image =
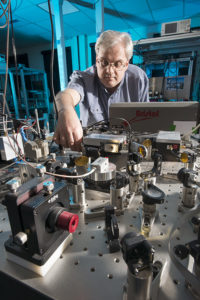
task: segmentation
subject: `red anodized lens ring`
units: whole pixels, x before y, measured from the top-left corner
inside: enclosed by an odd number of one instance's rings
[[[64,211],[58,216],[56,224],[58,228],[69,231],[69,233],[74,233],[77,228],[79,220],[79,219],[78,215],[72,213],[66,212],[68,211]]]

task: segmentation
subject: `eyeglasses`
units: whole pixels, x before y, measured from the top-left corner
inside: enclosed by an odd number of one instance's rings
[[[111,67],[111,66],[118,71],[124,70],[122,69],[126,66],[126,62],[125,64],[124,62],[120,60],[113,63],[109,63],[106,59],[98,59],[97,61],[102,69],[103,68]]]

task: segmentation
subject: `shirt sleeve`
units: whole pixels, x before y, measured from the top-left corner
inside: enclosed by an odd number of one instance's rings
[[[139,101],[142,102],[149,102],[149,80],[145,72],[143,70],[143,75],[140,82],[140,90]]]
[[[70,80],[67,86],[67,88],[73,89],[77,91],[80,95],[81,99],[80,97],[80,102],[83,101],[85,92],[84,93],[85,85],[84,87],[83,72],[81,71],[74,71],[70,77]]]

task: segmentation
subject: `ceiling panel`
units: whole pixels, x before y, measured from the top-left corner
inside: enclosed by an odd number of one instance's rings
[[[149,0],[149,5],[150,7],[153,11],[157,9],[163,9],[173,7],[177,5],[184,5],[182,4],[188,0],[168,0],[164,1],[156,0]]]
[[[44,0],[28,0],[28,1],[33,7],[33,5],[37,5],[41,3],[47,2],[47,0],[46,1]],[[51,2],[52,2],[52,1],[51,0]],[[26,1],[27,1],[27,0],[26,0]]]
[[[197,2],[193,3],[186,3],[185,6],[185,17],[191,17],[196,16],[200,14],[200,2],[199,0],[197,4]]]
[[[87,21],[85,24],[84,20],[80,20],[84,23],[75,24],[74,26],[75,30],[76,28],[78,32],[79,29],[82,33],[83,34],[93,34],[95,31],[95,26],[96,26],[93,22]]]
[[[116,23],[116,19],[114,23],[113,20],[115,18],[109,18],[111,17],[107,18],[105,16],[104,24],[105,30],[109,30],[110,29],[120,31],[120,30],[124,30],[126,28],[127,30],[127,24],[125,24],[125,22],[123,20],[119,19],[118,20]]]
[[[92,8],[84,7],[80,5],[74,4],[75,8],[76,6],[84,16],[84,18],[87,18],[91,20],[95,21],[95,8]],[[79,19],[74,19],[73,22],[76,23],[77,23]]]
[[[26,26],[30,24],[31,23],[27,20],[25,20],[21,18],[17,19],[14,19],[14,23],[13,25],[15,29],[19,29],[23,30],[27,27]]]
[[[104,11],[111,10],[104,14],[105,15],[104,19],[105,29],[123,30],[132,29],[134,30],[135,27],[147,25],[150,25],[155,22],[153,22],[151,14],[148,9],[145,0],[141,0],[141,4],[145,4],[140,7],[137,2],[137,4],[132,1],[126,0],[122,2],[122,1],[115,2],[115,5],[112,4],[110,0],[109,1],[107,0],[105,4],[106,10]],[[145,10],[145,16],[144,13],[138,13],[137,9],[139,9],[139,11]]]
[[[93,21],[91,22],[95,23],[95,16],[93,16],[89,18],[87,18],[87,16],[81,11],[79,12],[74,12],[74,13],[63,16],[63,20],[64,24],[65,22],[76,25],[81,21],[82,24],[85,21],[86,24],[88,20],[89,21]]]
[[[24,33],[26,32],[30,33],[28,34],[29,38],[31,36],[43,36],[45,37],[48,32],[48,31],[42,28],[38,25],[34,24],[30,24],[26,25],[24,32]],[[20,30],[19,29],[15,31],[17,32],[16,33]]]
[[[167,7],[163,9],[157,9],[153,11],[154,18],[155,18],[158,23],[168,22],[182,19],[183,17],[183,12],[182,5],[177,5],[172,8],[173,7]]]
[[[105,29],[124,30],[131,30],[137,32],[145,32],[144,27],[148,33],[152,25],[160,23],[178,20],[185,18],[192,18],[192,23],[195,26],[200,26],[200,0],[167,0],[163,1],[159,0],[142,0],[138,1],[128,0],[104,0],[105,13],[104,18]],[[46,1],[44,0],[12,0],[12,8],[14,24],[15,36],[18,45],[22,47],[37,44],[44,43],[44,41],[51,41],[51,33],[50,18],[48,13],[38,7],[38,4]],[[83,34],[96,34],[95,9],[96,0],[68,0],[69,3],[80,10],[77,12],[71,13],[63,16],[65,39],[70,38],[76,35]],[[4,24],[5,19],[0,18],[0,24]],[[4,36],[3,29],[0,29],[0,35]],[[0,7],[0,15],[3,13]],[[1,43],[0,48],[5,46]],[[143,31],[138,29],[143,27]]]
[[[65,23],[64,25],[64,29],[65,39],[69,39],[73,37],[78,35],[87,34],[87,32],[85,32],[85,31],[87,27],[82,25],[83,26],[73,24],[73,27],[71,24]]]
[[[36,25],[38,25],[43,29],[49,31],[51,31],[51,27],[50,18],[46,19],[42,22],[41,22],[38,24]]]
[[[104,5],[106,9],[108,7],[114,9],[116,8],[119,12],[125,12],[128,14],[135,14],[135,15],[139,14],[148,10],[148,6],[147,5],[146,0],[134,1],[127,0],[121,1],[117,1],[105,0],[105,1]]]
[[[106,28],[114,29],[119,30],[133,29],[136,27],[141,27],[143,23],[150,25],[152,24],[152,19],[150,14],[148,12],[145,16],[144,14],[144,18],[136,17],[138,16],[133,16],[132,21],[131,19],[119,18],[110,17],[108,18],[105,17],[105,19],[104,23]]]
[[[32,3],[28,0],[25,1],[21,0],[12,0],[11,3],[11,5],[13,13],[18,10],[24,9],[30,7],[34,6],[33,5],[33,3]]]
[[[122,1],[120,0],[109,0],[110,2],[112,2],[114,4]],[[105,4],[108,0],[107,0],[105,0],[104,4]]]
[[[22,18],[28,20],[30,21],[28,22],[37,23],[42,22],[44,20],[49,18],[49,14],[42,9],[36,6],[32,6],[34,7],[29,7],[25,9],[20,9],[15,12],[14,17],[14,18],[18,19]]]

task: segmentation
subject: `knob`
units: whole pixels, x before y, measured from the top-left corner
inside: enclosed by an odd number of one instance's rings
[[[26,243],[28,238],[26,233],[22,232],[18,232],[14,237],[14,242],[18,245],[20,246]]]
[[[147,187],[147,190],[143,191],[142,190],[143,202],[148,205],[158,204],[162,204],[164,202],[165,194],[164,192],[154,185],[150,183],[149,183]]]
[[[45,191],[49,194],[51,194],[54,188],[54,183],[51,181],[47,181],[43,183],[43,187]]]
[[[20,184],[20,179],[16,178],[9,180],[6,184],[9,189],[13,192],[15,193],[18,188],[19,188]]]
[[[79,219],[78,215],[72,213],[66,212],[68,211],[64,211],[58,216],[56,224],[58,228],[69,231],[71,233],[75,232],[76,229],[78,225]]]
[[[75,229],[76,231],[78,225],[79,219],[78,215],[68,212],[65,208],[61,207],[54,207],[52,211],[49,213],[46,224],[49,232],[54,232],[59,229],[67,231],[71,233],[75,232]]]
[[[39,176],[43,177],[46,171],[46,167],[42,165],[37,165],[36,170]]]

